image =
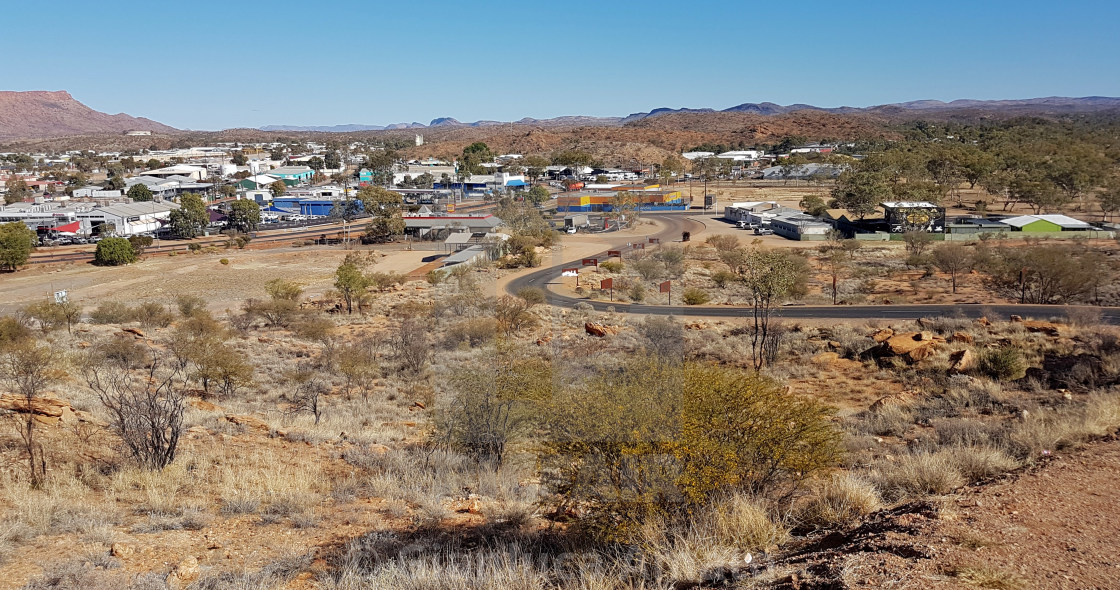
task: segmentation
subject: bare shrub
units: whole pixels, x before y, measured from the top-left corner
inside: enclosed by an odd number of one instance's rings
[[[451,325],[448,329],[445,342],[450,348],[465,342],[471,348],[488,344],[496,338],[499,330],[499,323],[497,319],[489,317],[480,317],[464,319]]]
[[[427,323],[415,318],[407,318],[400,322],[390,338],[395,357],[398,361],[403,372],[415,375],[422,373],[429,363],[431,356],[431,335]]]
[[[176,299],[177,308],[180,314],[184,318],[189,318],[197,315],[206,313],[206,307],[205,300],[195,295],[181,294]]]
[[[35,414],[31,410],[35,403],[45,392],[47,387],[59,380],[62,376],[56,365],[58,361],[54,352],[49,346],[40,345],[30,338],[25,338],[12,343],[5,344],[0,350],[0,382],[4,388],[17,396],[25,409],[20,418],[19,431],[28,464],[31,486],[36,487],[42,485],[46,477],[46,459],[42,445],[37,440]]]
[[[654,315],[648,315],[638,327],[638,332],[647,340],[650,351],[662,358],[668,360],[678,360],[683,359],[686,345],[684,326],[672,316],[665,317]]]
[[[150,365],[146,370],[122,365],[93,352],[82,359],[82,372],[87,384],[110,413],[112,429],[121,440],[131,458],[142,467],[153,471],[161,469],[174,460],[182,430],[185,407],[184,385],[179,367],[167,362],[153,348]]]

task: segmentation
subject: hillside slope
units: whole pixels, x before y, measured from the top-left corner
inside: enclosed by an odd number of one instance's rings
[[[176,132],[175,128],[144,118],[133,117],[123,113],[112,115],[94,110],[73,98],[68,92],[32,91],[23,92],[9,91],[0,91],[0,139],[31,139],[91,134],[121,133],[131,130],[144,130],[159,133]]]

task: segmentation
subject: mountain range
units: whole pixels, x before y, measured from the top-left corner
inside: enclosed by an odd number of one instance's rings
[[[427,124],[417,122],[382,125],[353,124],[326,126],[269,125],[258,129],[265,132],[343,132],[421,129],[446,129],[525,125],[540,127],[619,127],[662,116],[713,113],[736,113],[762,116],[783,115],[799,111],[812,111],[837,114],[859,114],[876,115],[888,119],[927,117],[1007,115],[1056,115],[1120,111],[1120,98],[1091,96],[1078,98],[1052,97],[1017,100],[955,100],[950,102],[922,100],[865,107],[846,107],[826,108],[805,104],[780,105],[771,102],[745,103],[720,110],[708,108],[659,108],[617,117],[567,116],[543,119],[527,118],[507,122],[490,120],[463,122],[451,117],[435,118]],[[123,113],[112,115],[94,110],[78,101],[65,91],[0,91],[0,140],[33,139],[87,135],[121,134],[130,131],[148,131],[158,134],[171,134],[180,131],[147,118],[134,117]]]
[[[1120,97],[1052,97],[1012,100],[983,100],[961,99],[948,102],[936,100],[922,100],[865,107],[819,107],[807,104],[780,105],[772,102],[746,103],[719,110],[710,108],[657,108],[647,112],[633,113],[623,117],[566,116],[544,119],[525,118],[509,122],[486,120],[465,123],[449,117],[436,118],[426,125],[418,122],[393,124],[384,126],[355,124],[328,126],[307,126],[273,125],[259,127],[263,131],[338,132],[433,128],[440,127],[483,127],[512,124],[532,125],[546,127],[573,126],[607,126],[622,125],[666,114],[723,112],[755,114],[764,116],[779,115],[804,110],[843,114],[880,114],[887,115],[903,113],[932,115],[952,111],[981,111],[1029,114],[1048,114],[1052,115],[1120,110]]]

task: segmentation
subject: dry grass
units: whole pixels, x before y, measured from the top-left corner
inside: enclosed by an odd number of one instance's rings
[[[983,445],[974,446],[953,446],[937,451],[937,455],[945,458],[954,469],[970,482],[976,482],[1009,472],[1019,467],[1021,462],[1002,449],[993,446]]]
[[[801,508],[798,514],[798,520],[804,524],[819,527],[831,527],[846,526],[881,508],[882,504],[878,491],[870,482],[851,474],[836,474],[814,493]]]
[[[948,456],[923,452],[898,456],[892,461],[884,461],[871,473],[871,479],[887,500],[900,500],[921,498],[933,495],[941,495],[949,493],[965,484],[966,480],[953,463]]]
[[[996,590],[1017,590],[1028,586],[1027,581],[1014,573],[995,569],[988,566],[965,566],[954,569],[951,573],[954,577],[964,584],[975,587]]]

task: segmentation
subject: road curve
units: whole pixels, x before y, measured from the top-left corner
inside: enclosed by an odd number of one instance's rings
[[[901,304],[895,305],[782,306],[776,313],[781,317],[791,319],[894,320],[916,319],[922,317],[956,317],[977,318],[984,316],[999,318],[1015,315],[1026,317],[1045,318],[1064,314],[1064,307],[1049,305],[968,304]],[[681,306],[649,305],[590,300],[565,296],[552,291],[549,286],[557,283],[563,268],[579,267],[581,260],[577,259],[529,273],[511,280],[505,288],[512,295],[529,286],[543,289],[547,304],[570,309],[583,302],[598,311],[614,310],[619,313],[734,318],[750,318],[753,307],[749,306]],[[648,215],[667,223],[669,227],[653,236],[664,242],[680,241],[681,231],[690,231],[694,236],[703,230],[703,224],[683,214]],[[1120,324],[1120,307],[1096,307],[1102,314],[1102,321],[1109,324]],[[598,254],[584,257],[606,260],[605,250]],[[624,249],[625,243],[608,249]]]

